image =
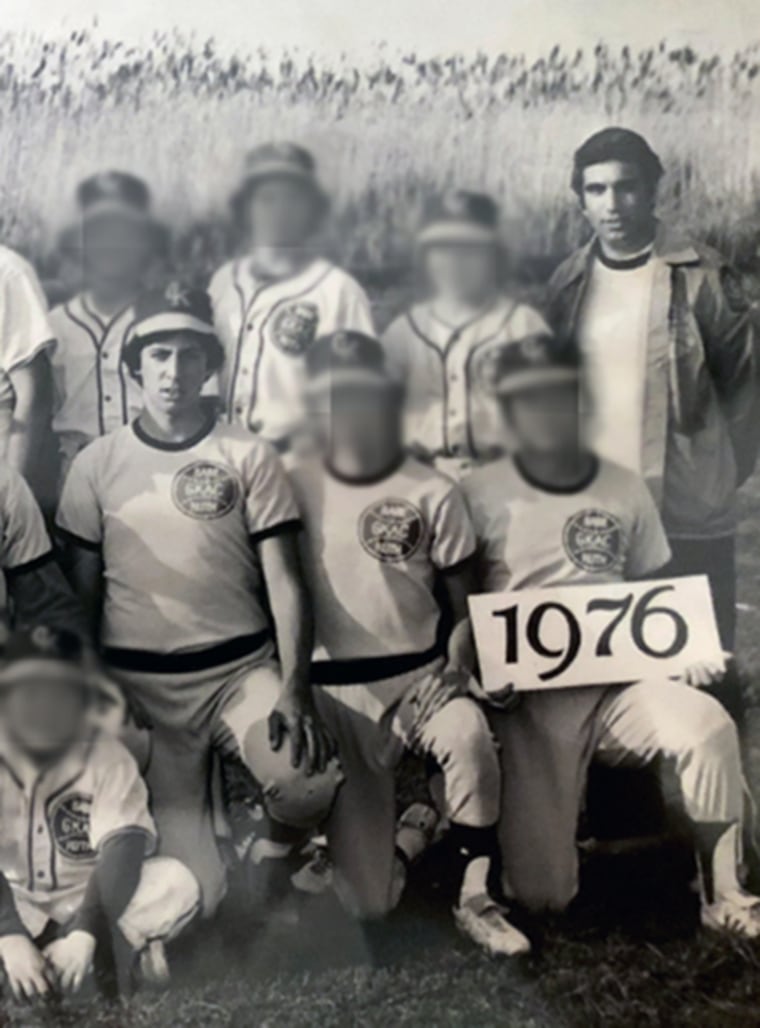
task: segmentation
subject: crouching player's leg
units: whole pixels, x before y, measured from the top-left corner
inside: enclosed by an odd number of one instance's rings
[[[600,736],[595,758],[611,766],[634,766],[657,761],[665,798],[672,808],[686,814],[693,831],[700,873],[701,919],[705,927],[726,929],[748,937],[760,937],[760,899],[744,891],[738,878],[744,787],[738,738],[735,724],[716,699],[680,683],[642,682],[619,690],[611,690],[600,709]]]
[[[410,689],[399,706],[393,725],[414,752],[434,757],[443,774],[445,808],[453,850],[461,862],[462,880],[454,915],[458,927],[481,947],[495,955],[515,955],[530,951],[529,940],[508,921],[503,910],[492,896],[489,882],[499,881],[499,852],[497,829],[500,807],[500,767],[496,746],[483,710],[467,693],[468,675],[454,671],[430,674]]]
[[[212,736],[213,743],[225,756],[241,761],[250,773],[258,790],[264,815],[248,852],[247,869],[255,903],[264,912],[282,899],[290,887],[292,875],[300,865],[300,851],[307,838],[327,817],[344,776],[332,744],[323,734],[314,731],[314,724],[307,713],[300,732],[292,722],[290,728],[286,727],[280,705],[283,695],[281,673],[277,664],[271,657],[257,666],[245,669],[228,684]]]
[[[194,916],[199,902],[199,886],[188,870],[174,862],[161,879],[146,858],[156,847],[156,833],[148,808],[147,790],[133,758],[115,737],[93,730],[89,715],[90,693],[80,639],[72,634],[40,626],[11,637],[4,650],[5,665],[0,676],[3,730],[0,736],[0,801],[2,846],[0,850],[0,952],[12,992],[22,998],[54,988],[64,992],[77,992],[94,964],[111,965],[120,992],[131,989],[134,967],[150,943],[169,937]],[[137,923],[142,929],[127,935],[123,926]],[[129,920],[137,903],[142,911],[141,918]]]

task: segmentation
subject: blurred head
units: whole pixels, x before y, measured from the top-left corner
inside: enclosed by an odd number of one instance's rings
[[[349,457],[356,467],[374,468],[388,462],[401,450],[401,417],[403,390],[386,371],[382,346],[374,339],[360,332],[341,332],[319,338],[307,354],[307,402],[316,432],[332,456],[338,453]]]
[[[645,246],[652,236],[657,188],[663,172],[660,160],[643,137],[627,129],[611,128],[592,135],[575,153],[571,183],[587,219],[601,242],[612,249],[631,250]]]
[[[86,284],[97,293],[118,295],[137,289],[154,250],[157,226],[150,213],[150,195],[147,185],[139,178],[123,172],[106,172],[91,177],[83,181],[77,189],[77,198],[81,215],[82,251],[83,267]]]
[[[310,152],[295,144],[264,144],[250,152],[246,161],[244,181],[233,199],[233,214],[251,244],[266,248],[296,248],[302,246],[318,230],[327,208],[327,200],[317,180],[315,162]]]
[[[580,409],[580,362],[577,348],[571,340],[560,340],[548,334],[534,334],[517,341],[487,350],[479,369],[482,384],[498,405],[511,448],[544,454],[559,454],[576,451],[582,445]]]
[[[215,334],[210,299],[204,291],[186,288],[176,281],[162,288],[141,293],[135,304],[135,320],[132,334],[124,349],[124,360],[131,374],[142,386],[146,403],[165,413],[177,415],[198,406],[205,381],[223,364],[223,350]]]
[[[80,639],[70,633],[39,626],[11,637],[5,650],[3,667],[0,673],[0,703],[6,732],[13,743],[33,761],[43,762],[62,753],[83,736],[87,723],[89,692]]]
[[[487,195],[459,190],[454,190],[433,199],[428,205],[423,224],[417,240],[420,261],[429,286],[434,294],[476,306],[490,295],[498,286],[503,255],[498,233],[499,212],[496,203]]]

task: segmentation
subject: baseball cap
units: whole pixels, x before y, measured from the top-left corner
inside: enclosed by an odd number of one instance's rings
[[[654,189],[664,172],[660,159],[643,136],[627,128],[612,126],[599,131],[586,139],[574,153],[571,186],[578,196],[582,194],[584,168],[610,161],[616,161],[636,165],[640,170],[642,175]]]
[[[132,373],[138,368],[140,349],[157,337],[169,334],[190,333],[201,339],[209,357],[209,368],[215,370],[223,363],[224,353],[217,337],[213,322],[213,312],[210,297],[205,291],[185,286],[181,282],[174,280],[157,289],[149,290],[140,294],[135,302],[132,332],[123,350],[123,359]]]
[[[37,625],[31,628],[8,633],[0,645],[0,690],[41,677],[48,679],[55,678],[63,683],[79,685],[83,690],[89,688],[84,646],[79,636],[72,632],[43,625]]]
[[[249,195],[252,188],[262,182],[271,179],[286,179],[301,183],[309,189],[322,204],[326,203],[326,198],[318,180],[316,162],[314,156],[308,149],[292,142],[269,142],[255,147],[248,152],[244,160],[243,181],[233,201],[238,202]]]
[[[105,214],[116,215],[148,223],[152,220],[150,215],[151,197],[148,186],[141,178],[125,172],[115,171],[106,171],[91,176],[80,183],[76,192],[76,198],[83,220],[90,220]]]
[[[505,396],[540,387],[578,381],[580,374],[580,357],[577,347],[571,340],[558,338],[548,333],[534,333],[510,343],[490,347],[481,359],[478,369],[479,378],[484,389],[493,396]]]
[[[386,388],[393,386],[393,381],[386,367],[384,351],[380,343],[372,337],[361,332],[342,330],[319,337],[308,351],[306,358],[307,392],[315,393],[344,386],[364,386]]]
[[[499,208],[495,201],[487,194],[457,189],[432,198],[426,206],[422,227],[417,238],[418,245],[423,246],[446,244],[484,243],[489,244],[498,243]]]

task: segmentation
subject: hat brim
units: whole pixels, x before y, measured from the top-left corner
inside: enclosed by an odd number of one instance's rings
[[[79,667],[62,660],[52,658],[30,657],[13,661],[0,671],[0,691],[19,685],[43,678],[47,680],[55,680],[63,684],[76,686],[87,692],[89,688],[86,672]]]
[[[128,204],[115,200],[103,200],[90,205],[82,211],[82,222],[86,224],[96,221],[103,217],[117,217],[138,225],[143,225],[147,228],[156,224],[152,215],[147,210],[139,210]]]
[[[191,314],[179,311],[166,312],[157,314],[135,324],[133,328],[133,337],[144,341],[157,335],[169,333],[189,332],[205,336],[216,336],[216,332],[213,326]]]
[[[395,388],[397,384],[392,378],[383,372],[359,369],[344,369],[318,374],[307,383],[306,388],[307,395],[321,395],[339,389],[359,388],[379,390],[387,390]]]
[[[243,196],[259,185],[267,181],[278,180],[287,180],[301,185],[310,191],[321,205],[327,202],[326,194],[314,173],[297,168],[286,162],[271,161],[262,164],[244,173],[238,195]]]
[[[469,222],[444,220],[430,223],[421,230],[417,238],[418,246],[426,248],[433,246],[448,245],[499,245],[500,239],[496,228]]]
[[[580,376],[579,369],[564,367],[551,367],[531,369],[506,375],[489,390],[495,397],[505,397],[546,387],[557,385],[578,383]]]

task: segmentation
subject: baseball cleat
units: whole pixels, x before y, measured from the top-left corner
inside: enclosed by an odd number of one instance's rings
[[[144,983],[155,987],[166,987],[170,981],[170,973],[164,945],[161,940],[152,940],[141,951],[138,958],[140,978]]]
[[[508,921],[502,908],[489,895],[481,895],[462,900],[453,910],[454,918],[459,930],[489,955],[497,957],[509,957],[527,954],[531,948],[530,942],[526,936]]]
[[[437,839],[437,834],[441,819],[437,811],[430,805],[420,802],[415,802],[408,807],[398,819],[396,827],[396,848],[402,852],[409,863],[415,862]]]
[[[703,904],[701,910],[701,923],[706,928],[731,932],[748,939],[760,938],[760,897],[737,890],[726,894],[709,904]]]

